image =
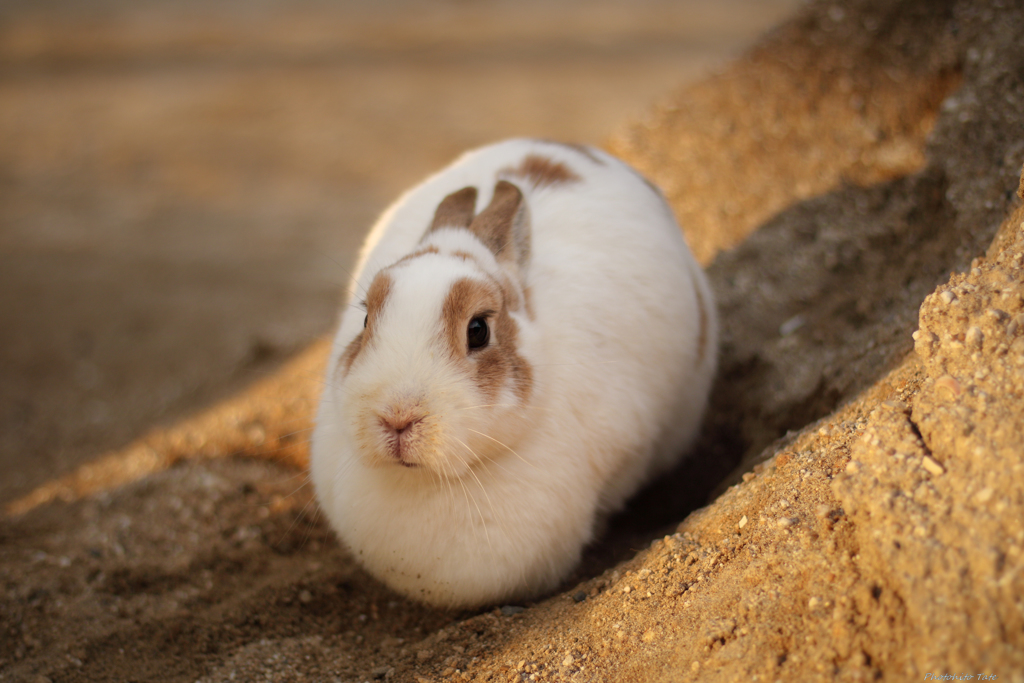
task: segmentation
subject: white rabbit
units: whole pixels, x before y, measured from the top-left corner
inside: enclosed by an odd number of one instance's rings
[[[717,325],[712,293],[663,197],[630,167],[598,149],[517,138],[472,151],[402,196],[381,217],[368,237],[335,341],[312,442],[312,475],[320,503],[338,536],[370,573],[404,595],[435,605],[466,608],[525,598],[553,589],[573,568],[602,516],[617,509],[647,480],[682,458],[698,431],[716,364]]]

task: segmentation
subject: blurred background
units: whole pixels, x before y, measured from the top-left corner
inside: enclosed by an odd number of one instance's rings
[[[622,0],[591,2],[519,0],[383,1],[247,0],[0,0],[0,505],[157,425],[182,418],[262,377],[313,339],[330,334],[348,273],[363,236],[379,212],[404,189],[470,147],[516,134],[596,144],[671,92],[706,74],[796,9],[798,0]]]

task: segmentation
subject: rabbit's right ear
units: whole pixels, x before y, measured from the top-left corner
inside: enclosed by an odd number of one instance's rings
[[[474,218],[469,228],[492,252],[500,263],[513,264],[521,269],[525,267],[530,255],[530,231],[526,203],[522,193],[516,185],[501,179],[496,183],[492,200],[489,205]]]
[[[473,220],[477,195],[476,187],[469,186],[446,196],[441,202],[436,210],[431,224],[425,235],[442,228],[468,228]]]

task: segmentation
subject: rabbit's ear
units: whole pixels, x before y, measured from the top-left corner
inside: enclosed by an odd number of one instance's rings
[[[512,264],[521,269],[525,267],[530,255],[530,231],[527,208],[523,195],[519,188],[508,181],[501,180],[496,183],[492,200],[488,206],[472,220],[469,228],[494,254],[499,263]]]
[[[434,231],[443,228],[468,228],[473,220],[477,194],[477,188],[469,186],[450,194],[443,199],[436,210],[431,224],[426,233],[427,236]]]

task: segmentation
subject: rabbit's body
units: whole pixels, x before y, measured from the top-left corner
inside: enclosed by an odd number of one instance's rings
[[[527,140],[511,140],[471,152],[401,197],[378,221],[367,241],[334,346],[313,441],[312,472],[320,502],[341,539],[368,570],[396,590],[429,603],[462,607],[520,598],[553,588],[575,565],[600,516],[618,508],[644,481],[678,461],[697,433],[714,371],[717,336],[712,295],[663,198],[628,166],[598,150]],[[365,296],[367,321],[354,304]]]

